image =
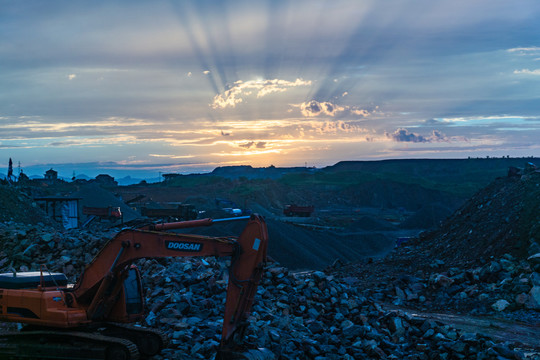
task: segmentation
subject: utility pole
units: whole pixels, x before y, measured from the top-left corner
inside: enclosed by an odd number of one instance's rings
[[[13,177],[13,165],[12,160],[13,159],[9,158],[8,171],[7,178],[8,182],[11,182],[11,178]]]

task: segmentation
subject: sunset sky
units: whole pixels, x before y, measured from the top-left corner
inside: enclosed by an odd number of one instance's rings
[[[327,166],[342,160],[372,160],[398,158],[451,158],[517,156],[540,156],[540,2],[536,0],[328,0],[86,1],[0,1],[0,164],[7,164],[10,157],[28,173],[48,167],[59,168],[65,177],[75,173],[147,174],[209,171],[218,166],[249,164],[253,166]]]

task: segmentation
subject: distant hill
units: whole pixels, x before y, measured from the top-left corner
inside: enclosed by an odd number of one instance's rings
[[[418,184],[424,187],[439,190],[446,190],[461,196],[470,196],[481,187],[486,185],[495,178],[506,175],[509,167],[523,168],[528,161],[540,165],[540,158],[536,157],[527,158],[480,158],[458,159],[403,159],[368,161],[342,161],[330,166],[322,168],[292,167],[274,167],[274,166],[255,168],[249,165],[216,167],[211,173],[189,175],[195,177],[215,176],[228,179],[265,179],[282,180],[291,184],[295,182],[299,184],[304,182],[336,184],[354,183],[364,178],[363,182],[385,180],[389,180],[402,183]]]
[[[540,158],[527,157],[529,158],[480,158],[458,159],[404,159],[373,161],[343,161],[321,170],[326,174],[336,173],[336,177],[342,178],[345,173],[363,174],[368,178],[376,178],[380,180],[390,180],[405,183],[418,184],[425,188],[449,192],[461,197],[469,197],[476,191],[485,186],[495,178],[507,175],[509,167],[523,168],[528,161],[540,165]]]
[[[315,171],[315,168],[297,167],[293,167],[287,168],[270,166],[268,167],[254,168],[249,165],[244,165],[240,166],[228,166],[215,168],[210,174],[216,176],[232,179],[236,179],[242,177],[249,179],[278,179],[287,174],[292,173],[301,173]]]
[[[510,166],[523,168],[528,161],[540,165],[540,158],[527,157],[529,158],[480,158],[458,159],[401,159],[374,161],[341,161],[332,166],[325,167],[322,171],[331,172],[358,171],[363,172],[386,173],[398,173],[409,176],[422,177],[433,179],[460,179],[464,176],[473,176],[478,179],[492,179],[497,176],[504,176]]]
[[[130,185],[140,183],[143,179],[132,178],[131,176],[127,176],[116,180],[120,186],[126,185]]]

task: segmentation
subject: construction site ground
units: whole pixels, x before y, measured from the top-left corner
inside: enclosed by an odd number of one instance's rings
[[[410,186],[414,198],[435,199],[426,206],[418,203],[407,208],[399,205],[409,200],[399,191],[382,197],[383,191],[374,199],[352,203],[348,200],[359,194],[359,190],[349,189],[347,194],[328,187],[326,192],[285,187],[281,184],[263,184],[249,183],[251,187],[231,193],[230,183],[215,183],[201,187],[134,186],[94,191],[84,186],[73,186],[73,192],[103,204],[115,201],[137,214],[126,202],[142,194],[152,202],[175,202],[190,203],[205,211],[201,216],[217,218],[231,216],[216,207],[215,198],[227,197],[243,207],[266,216],[270,238],[269,253],[272,258],[298,276],[308,276],[319,271],[359,292],[385,310],[404,314],[404,318],[428,319],[441,324],[449,324],[466,332],[483,333],[501,341],[520,343],[527,358],[540,359],[540,307],[537,296],[540,267],[536,255],[540,253],[540,173],[534,172],[525,175],[499,177],[468,199],[455,198],[450,206],[444,194],[427,192]],[[35,224],[54,226],[29,196],[8,187],[1,187],[2,222],[23,222],[29,219]],[[316,211],[311,218],[284,217],[281,210],[290,197],[300,203],[316,203]],[[244,226],[241,222],[229,222],[215,226],[184,231],[213,236],[237,236]],[[6,267],[12,260],[5,251],[0,253],[0,259]],[[392,200],[394,206],[386,206]]]
[[[500,341],[505,341],[516,342],[522,344],[522,348],[531,358],[540,352],[540,345],[538,340],[540,337],[540,331],[538,323],[533,324],[510,320],[494,316],[473,316],[454,312],[450,310],[446,312],[428,312],[415,309],[400,307],[389,304],[384,304],[383,307],[388,310],[405,312],[411,316],[427,320],[430,320],[446,324],[470,333],[481,333]]]

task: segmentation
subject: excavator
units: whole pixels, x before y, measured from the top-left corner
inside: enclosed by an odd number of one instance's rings
[[[133,264],[136,259],[147,258],[210,256],[231,257],[221,340],[215,360],[269,360],[275,358],[268,349],[247,349],[243,339],[257,287],[262,277],[267,256],[268,233],[265,220],[256,214],[247,217],[227,219],[202,219],[180,222],[153,224],[122,230],[109,240],[86,267],[74,284],[68,284],[66,275],[59,273],[52,273],[46,270],[0,274],[0,321],[18,323],[20,330],[0,334],[0,359],[57,359],[130,360],[147,359],[160,353],[167,345],[167,338],[159,330],[131,324],[144,319],[143,283],[139,269]],[[249,220],[239,237],[213,237],[176,232],[171,230],[213,225],[220,221]]]

